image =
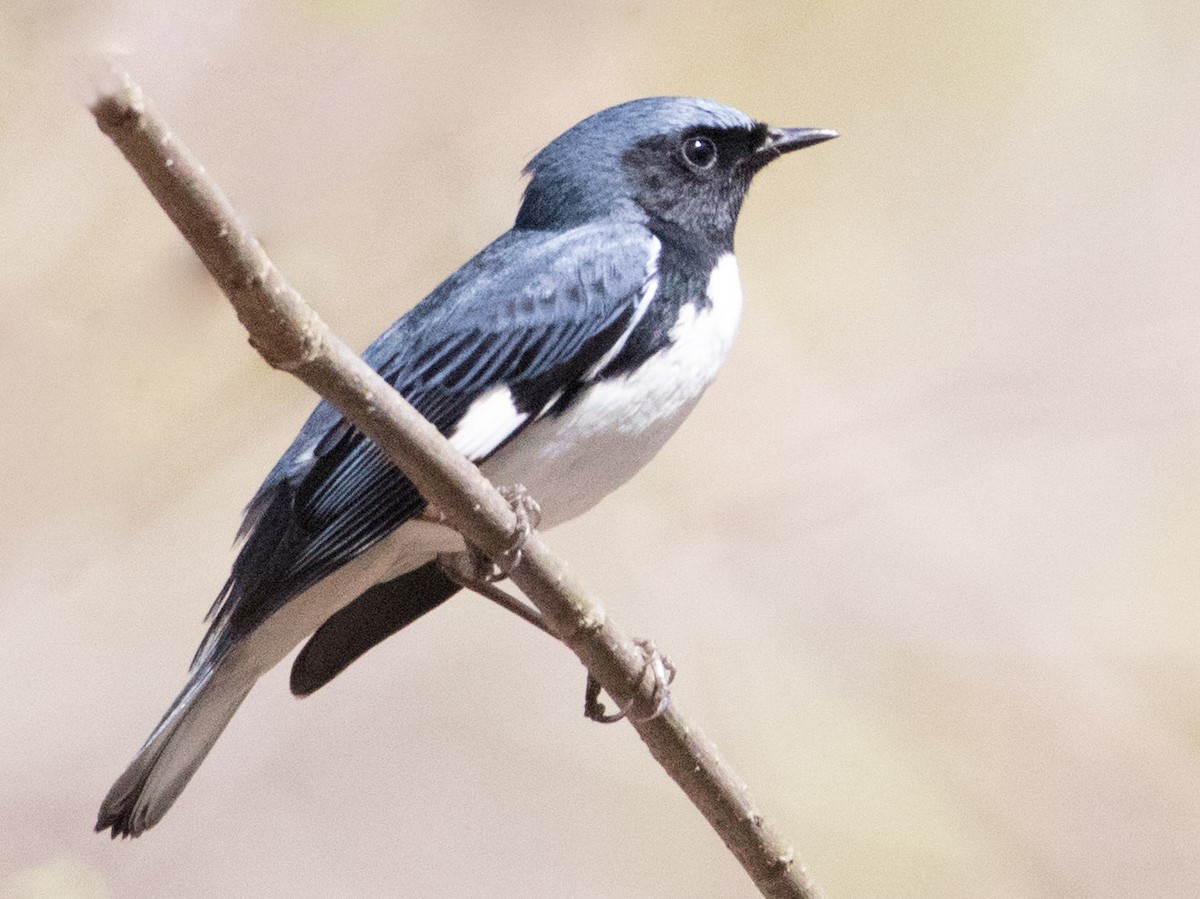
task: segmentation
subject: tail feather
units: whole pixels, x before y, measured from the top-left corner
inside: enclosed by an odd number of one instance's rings
[[[368,650],[439,605],[459,591],[460,587],[446,576],[436,562],[430,562],[391,580],[376,584],[328,618],[313,634],[293,662],[290,683],[291,691],[298,696],[307,696],[327,683]]]
[[[95,828],[97,832],[110,829],[112,837],[135,837],[156,824],[172,805],[206,756],[253,685],[255,679],[203,663],[195,669],[186,685],[128,767],[113,785],[102,803]]]

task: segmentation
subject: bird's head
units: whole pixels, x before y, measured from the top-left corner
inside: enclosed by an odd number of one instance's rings
[[[809,128],[773,128],[738,111],[709,100],[681,97],[658,97],[632,101],[595,113],[554,140],[531,160],[525,171],[530,177],[515,227],[544,230],[563,229],[607,218],[668,223],[723,245],[730,246],[740,206],[754,174],[782,154],[836,137],[836,132]]]

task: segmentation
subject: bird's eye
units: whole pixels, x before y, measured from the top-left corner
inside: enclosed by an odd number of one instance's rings
[[[699,136],[686,138],[682,145],[682,153],[685,160],[692,168],[699,170],[707,170],[715,164],[717,157],[717,147],[711,139]]]

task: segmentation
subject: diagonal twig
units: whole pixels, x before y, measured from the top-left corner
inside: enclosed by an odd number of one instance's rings
[[[497,561],[511,546],[517,522],[509,503],[441,434],[333,333],[278,272],[215,183],[151,107],[127,74],[120,73],[116,83],[101,90],[90,108],[102,131],[113,140],[229,298],[253,345],[270,365],[293,374],[333,404],[386,454],[467,541]],[[739,778],[673,699],[662,714],[649,720],[629,719],[653,755],[708,820],[765,896],[817,899],[822,893],[793,851],[765,821]],[[655,685],[643,677],[647,661],[639,645],[611,624],[602,606],[591,598],[535,530],[522,546],[522,560],[509,575],[541,613],[549,626],[616,701],[652,711],[658,702]]]

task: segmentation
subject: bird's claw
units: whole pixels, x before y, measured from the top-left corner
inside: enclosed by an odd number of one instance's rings
[[[541,513],[540,507],[522,484],[497,488],[513,509],[516,519],[516,525],[511,545],[495,561],[476,546],[467,541],[463,551],[438,554],[437,563],[441,570],[453,583],[486,597],[552,636],[554,633],[537,610],[496,586],[497,582],[505,579],[521,559],[522,549],[533,530],[540,523]]]
[[[637,690],[624,706],[619,706],[617,712],[609,713],[599,698],[601,685],[589,674],[585,696],[585,717],[598,723],[615,723],[627,717],[639,722],[646,722],[659,717],[665,712],[670,702],[669,688],[676,674],[676,667],[668,656],[658,651],[653,642],[645,639],[634,639],[635,644],[644,652],[645,665],[639,678],[638,687],[649,674],[653,682],[652,694],[655,700],[655,706],[649,714],[641,716],[631,714],[640,697]]]
[[[511,545],[503,554],[503,558],[489,576],[492,581],[501,580],[514,568],[520,564],[523,548],[533,530],[540,525],[542,509],[523,484],[514,484],[501,487],[497,489],[510,505],[516,518],[516,525]]]

